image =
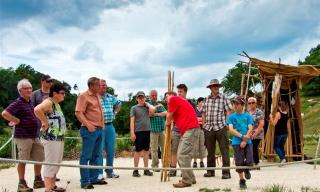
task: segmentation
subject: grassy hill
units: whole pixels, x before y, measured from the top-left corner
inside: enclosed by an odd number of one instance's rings
[[[303,120],[304,134],[311,135],[315,134],[318,135],[319,135],[320,131],[320,97],[302,97],[302,110],[303,116],[302,118]]]

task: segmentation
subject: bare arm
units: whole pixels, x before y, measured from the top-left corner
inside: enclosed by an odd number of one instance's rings
[[[145,104],[148,108],[150,114],[154,114],[156,111],[156,107],[155,107],[150,104],[146,102]]]
[[[173,113],[169,112],[167,112],[166,119],[166,125],[171,125],[171,122],[173,118],[171,117],[173,117]]]
[[[47,130],[48,128],[48,120],[46,116],[45,117],[45,113],[53,111],[52,110],[52,102],[47,99],[45,100],[34,108],[34,112],[36,116],[41,122],[42,126],[41,124],[42,129]]]
[[[16,117],[12,115],[8,112],[7,112],[5,109],[2,113],[3,118],[7,120],[8,121],[12,122],[16,125],[20,123],[20,119],[19,119]]]
[[[131,140],[134,141],[135,141],[136,138],[134,130],[135,124],[135,118],[136,117],[132,116],[130,118],[130,130]]]
[[[277,112],[274,116],[271,114],[269,115],[270,121],[270,122],[274,127],[276,125],[281,116],[279,112]]]
[[[230,133],[235,136],[241,138],[242,137],[242,133],[241,135],[237,130],[234,129],[232,124],[230,124],[228,125]]]

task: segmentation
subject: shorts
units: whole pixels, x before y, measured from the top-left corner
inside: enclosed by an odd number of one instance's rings
[[[150,145],[150,131],[142,131],[140,132],[135,132],[136,138],[135,142],[134,140],[135,147],[135,151],[138,152],[143,151],[141,150],[149,151]]]
[[[39,138],[15,138],[15,142],[17,146],[18,155],[18,159],[21,160],[27,160],[40,161],[40,162],[44,161],[44,149],[42,144],[41,143]]]
[[[253,149],[252,144],[247,144],[245,148],[240,148],[240,145],[233,145],[234,151],[234,155],[235,165],[238,166],[253,166]],[[243,169],[236,169],[236,172],[241,173],[245,170]]]
[[[179,132],[172,130],[171,131],[171,154],[172,154],[176,155],[178,150],[178,147],[180,142],[181,134]]]
[[[40,141],[43,143],[45,154],[45,162],[52,163],[60,163],[62,162],[64,147],[64,141],[50,141],[43,139]],[[41,174],[45,177],[55,177],[55,176],[58,172],[60,168],[60,166],[43,165],[43,174]]]

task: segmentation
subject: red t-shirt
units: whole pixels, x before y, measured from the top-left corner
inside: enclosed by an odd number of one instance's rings
[[[184,134],[186,130],[193,128],[200,128],[196,114],[194,109],[190,103],[185,99],[179,96],[171,96],[173,97],[169,98],[168,105],[168,112],[173,113],[173,119],[179,129],[181,135],[183,135]]]

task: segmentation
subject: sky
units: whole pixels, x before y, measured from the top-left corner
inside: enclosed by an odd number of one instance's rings
[[[0,0],[0,68],[16,67],[23,63],[31,66],[39,72],[50,75],[54,78],[68,83],[72,86],[77,83],[80,91],[86,91],[88,78],[92,76],[105,79],[108,85],[114,88],[116,93],[121,100],[127,100],[129,93],[135,93],[141,90],[147,93],[152,89],[156,89],[161,96],[167,89],[167,79],[168,69],[175,72],[175,85],[185,83],[189,88],[188,97],[195,98],[208,95],[210,91],[206,87],[211,79],[215,78],[221,80],[238,61],[248,61],[237,54],[246,51],[250,56],[270,61],[279,61],[280,57],[282,63],[296,65],[299,60],[303,61],[312,47],[316,47],[320,41],[320,0],[314,0],[164,0],[10,0]]]

